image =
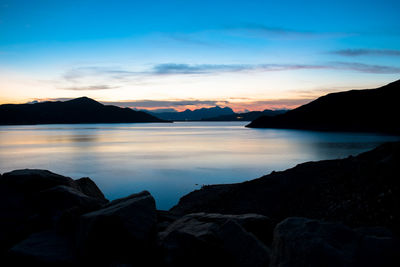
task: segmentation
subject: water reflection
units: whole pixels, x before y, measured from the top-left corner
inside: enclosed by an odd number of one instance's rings
[[[69,125],[11,126],[0,126],[0,172],[21,168],[43,168],[76,178],[87,176],[93,178],[108,198],[112,199],[146,189],[155,196],[159,208],[166,209],[175,204],[180,196],[205,184],[238,182],[255,178],[275,170],[283,170],[305,161],[337,158],[356,154],[368,150],[385,141],[400,140],[400,137],[372,134],[348,133],[330,133],[288,130],[260,129],[248,129],[243,127],[246,122],[183,122],[170,124],[111,124]]]

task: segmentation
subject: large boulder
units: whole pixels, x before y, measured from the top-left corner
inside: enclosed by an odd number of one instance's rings
[[[286,219],[277,225],[274,231],[274,237],[272,248],[271,266],[275,267],[306,266],[311,267],[324,266],[328,267],[347,266],[399,266],[400,261],[398,256],[400,252],[399,242],[392,235],[386,236],[382,230],[379,235],[366,235],[359,231],[355,231],[345,225],[338,223],[325,222],[304,218],[292,217]],[[365,229],[363,233],[368,233]]]
[[[82,215],[80,221],[80,229],[77,242],[79,248],[80,256],[83,261],[90,261],[90,263],[99,263],[112,262],[116,260],[121,260],[125,262],[148,262],[155,259],[148,256],[154,248],[156,237],[156,228],[157,218],[154,198],[146,190],[140,193],[131,195],[125,198],[114,200],[103,208],[99,210]]]
[[[269,258],[269,249],[253,234],[244,228],[246,227],[250,230],[259,231],[263,224],[267,229],[269,225],[266,217],[254,214],[236,215],[229,215],[198,213],[184,216],[173,223],[163,232],[159,234],[160,244],[162,251],[164,264],[168,266],[205,266],[209,265],[214,266],[268,266]]]
[[[95,184],[88,178],[81,179],[76,181],[68,177],[56,174],[46,170],[27,169],[4,173],[0,178],[0,254],[5,251],[18,242],[28,237],[32,233],[46,230],[55,226],[60,222],[63,227],[67,224],[76,220],[82,213],[86,213],[100,207],[108,202],[104,197]]]
[[[42,232],[33,234],[26,239],[11,248],[7,256],[8,266],[76,266],[76,255],[73,241],[67,236],[60,235],[53,231]]]
[[[4,173],[0,180],[0,185],[3,186],[11,187],[19,191],[27,193],[32,192],[36,192],[51,188],[52,187],[60,185],[64,185],[78,189],[75,181],[71,178],[56,174],[51,172],[47,170],[33,169],[22,169],[20,170],[16,170],[6,173]]]
[[[103,201],[104,202],[108,202],[104,195],[94,182],[89,178],[88,177],[85,177],[75,180],[75,183],[81,192],[90,197],[95,198],[96,198]]]
[[[72,187],[61,185],[59,185],[43,191],[39,192],[32,197],[32,205],[34,208],[36,213],[33,219],[39,220],[42,225],[61,227],[61,229],[66,230],[75,226],[79,215],[101,208],[106,203],[103,199],[91,197]]]

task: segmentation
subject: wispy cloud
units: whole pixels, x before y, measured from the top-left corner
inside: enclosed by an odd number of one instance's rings
[[[64,90],[80,91],[97,90],[106,90],[118,88],[117,86],[101,85],[93,85],[89,86],[82,86],[70,87],[60,88]]]
[[[205,74],[227,72],[257,71],[283,71],[288,70],[311,69],[320,69],[327,68],[327,66],[317,65],[288,64],[191,64],[182,64],[169,63],[163,64],[155,65],[150,73],[151,74],[157,74],[161,75],[172,74]]]
[[[178,75],[215,75],[225,73],[237,73],[239,72],[246,73],[286,71],[307,70],[344,70],[375,74],[395,74],[400,73],[400,68],[395,66],[378,65],[355,62],[328,62],[323,64],[189,64],[171,63],[157,64],[140,71],[136,71],[126,70],[122,68],[104,67],[82,67],[69,70],[63,76],[66,85],[58,87],[61,89],[78,91],[83,90],[108,90],[113,89],[127,85],[145,85],[156,81],[155,77]]]
[[[117,79],[118,80],[125,77],[129,77],[134,76],[140,74],[140,72],[137,72],[125,70],[117,67],[103,67],[91,66],[88,66],[84,67],[80,67],[71,69],[66,72],[63,76],[63,78],[67,81],[71,82],[75,82],[83,78],[91,76],[94,77],[99,77],[99,75],[107,75],[107,78]]]
[[[261,24],[250,23],[246,23],[238,26],[229,26],[225,27],[225,31],[229,33],[243,36],[252,37],[265,38],[288,39],[306,39],[323,38],[342,37],[351,35],[355,35],[352,33],[322,32],[317,32],[304,30],[275,27],[270,26]]]
[[[376,65],[367,64],[355,62],[333,62],[333,67],[337,69],[344,69],[367,73],[378,74],[395,74],[400,73],[400,68],[392,66]]]
[[[218,44],[207,41],[206,41],[201,38],[197,37],[202,34],[196,33],[174,33],[172,34],[167,34],[166,37],[171,40],[178,42],[187,44],[192,45],[209,46],[213,46],[214,48]]]
[[[400,50],[391,50],[381,49],[383,50],[375,49],[341,49],[343,50],[338,50],[332,51],[329,53],[349,57],[353,57],[370,55],[375,56],[400,56]]]

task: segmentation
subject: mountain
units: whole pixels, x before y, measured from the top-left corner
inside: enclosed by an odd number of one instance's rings
[[[157,116],[157,117],[165,120],[180,121],[197,121],[202,120],[208,118],[215,117],[223,115],[229,115],[234,114],[233,110],[231,108],[227,107],[222,108],[218,106],[210,108],[204,108],[193,110],[193,111],[188,109],[184,111],[180,112],[167,112],[157,113],[149,111],[146,111],[150,114]]]
[[[166,122],[145,112],[135,111],[129,108],[121,108],[116,106],[104,105],[92,99],[86,97],[82,97],[63,102],[59,101],[53,102],[44,102],[29,104],[8,104],[0,105],[0,125],[52,124],[97,123],[122,123],[145,122]]]
[[[287,110],[266,110],[262,111],[254,111],[242,113],[236,113],[227,115],[223,115],[215,117],[203,119],[203,121],[252,121],[262,116],[275,116],[287,112]]]
[[[275,116],[263,116],[255,120],[245,127],[253,128],[275,128],[298,129],[304,129],[328,131],[355,131],[380,132],[400,134],[400,125],[398,122],[400,115],[398,107],[398,102],[400,98],[400,80],[399,80],[376,89],[354,90],[336,93],[332,93],[321,97],[309,103],[287,112],[287,113]]]

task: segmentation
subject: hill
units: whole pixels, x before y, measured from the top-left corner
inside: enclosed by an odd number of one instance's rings
[[[222,108],[218,106],[214,106],[216,107],[208,108],[204,108],[192,110],[187,109],[187,110],[180,112],[164,112],[158,113],[160,112],[155,112],[147,111],[148,113],[158,117],[159,118],[166,120],[179,121],[197,121],[213,117],[215,117],[223,115],[230,115],[235,114],[231,108],[227,107]]]
[[[354,90],[336,93],[332,93],[321,97],[309,103],[280,115],[274,116],[264,116],[257,119],[250,123],[247,127],[254,128],[275,128],[298,129],[304,129],[328,131],[355,131],[382,132],[400,134],[400,125],[397,123],[400,113],[397,106],[400,95],[400,80],[376,89]]]
[[[64,124],[87,123],[123,123],[146,122],[166,122],[145,112],[135,111],[129,108],[121,108],[116,106],[104,105],[92,99],[86,97],[82,97],[63,102],[59,101],[51,102],[43,102],[31,104],[8,104],[0,105],[0,125],[19,125],[42,124]]]

